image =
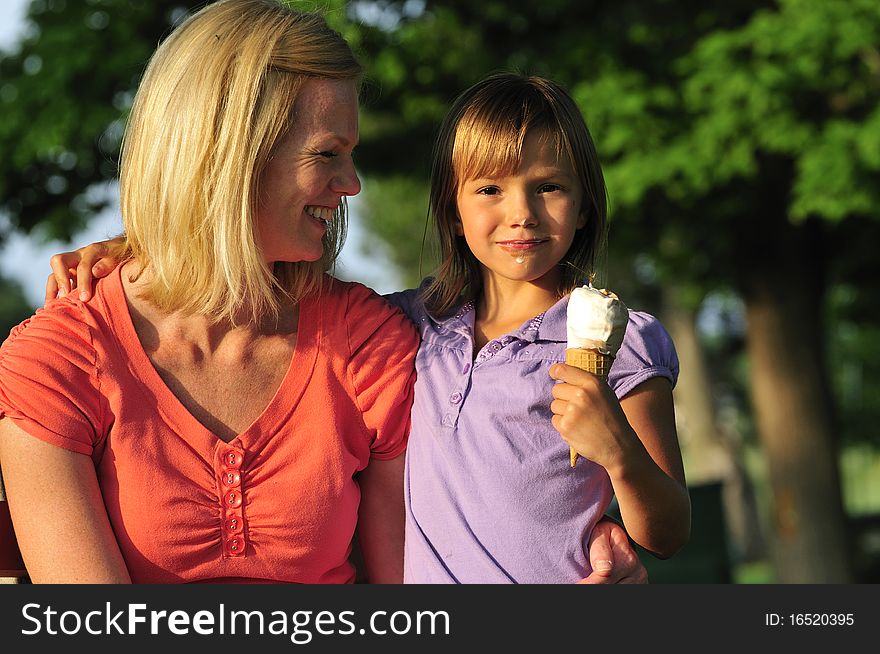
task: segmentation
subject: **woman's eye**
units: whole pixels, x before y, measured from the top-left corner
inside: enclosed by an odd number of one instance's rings
[[[322,151],[318,153],[320,157],[329,158],[334,158],[339,155],[335,152],[331,151]]]

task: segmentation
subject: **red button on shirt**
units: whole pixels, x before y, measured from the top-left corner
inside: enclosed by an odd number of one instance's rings
[[[243,454],[236,450],[232,449],[228,449],[224,454],[224,463],[231,468],[239,468],[243,461]]]
[[[228,488],[239,487],[241,480],[241,476],[238,470],[232,469],[227,469],[221,474],[222,483]]]
[[[242,505],[242,497],[240,491],[233,489],[228,492],[224,497],[224,505],[227,507],[236,508]]]
[[[244,554],[245,542],[243,538],[239,536],[235,536],[226,540],[226,550],[229,555],[234,556],[240,556]]]
[[[227,531],[234,534],[239,533],[243,530],[243,520],[241,516],[233,514],[233,515],[228,516],[225,522],[225,526]]]

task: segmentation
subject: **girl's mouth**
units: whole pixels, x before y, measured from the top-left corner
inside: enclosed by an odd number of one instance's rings
[[[534,249],[543,244],[549,241],[549,239],[543,238],[538,238],[534,239],[516,239],[497,242],[498,246],[507,251],[513,253],[524,253]]]

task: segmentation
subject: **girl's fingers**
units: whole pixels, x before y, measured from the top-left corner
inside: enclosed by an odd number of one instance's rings
[[[92,279],[91,267],[84,258],[80,262],[76,269],[77,287],[79,291],[79,297],[82,301],[86,301],[90,299],[91,295]]]
[[[48,277],[46,287],[44,300],[44,304],[57,297],[58,297],[59,288],[53,272]]]
[[[94,278],[99,279],[105,277],[114,269],[117,264],[117,260],[113,257],[108,255],[101,258],[92,266],[91,271]]]
[[[557,400],[552,401],[549,408],[554,415],[561,416],[565,414],[566,409],[568,405],[567,401],[557,399]]]
[[[575,384],[579,386],[589,382],[590,378],[595,379],[595,376],[581,369],[562,363],[557,363],[550,366],[549,373],[551,378],[570,384]]]
[[[71,291],[70,278],[70,269],[76,266],[79,261],[79,255],[75,252],[69,252],[53,255],[50,259],[50,265],[57,287],[56,291],[61,298]],[[49,290],[47,283],[47,297]]]

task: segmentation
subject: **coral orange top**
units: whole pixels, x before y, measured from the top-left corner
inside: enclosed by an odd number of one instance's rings
[[[360,496],[356,475],[372,459],[390,459],[404,453],[409,426],[417,335],[408,319],[365,286],[329,279],[322,297],[302,301],[296,348],[283,383],[263,413],[242,433],[227,444],[206,429],[178,401],[150,363],[132,326],[118,269],[98,285],[95,297],[87,305],[72,297],[54,301],[14,329],[0,350],[0,412],[37,439],[92,457],[111,524],[134,583],[255,580],[260,582],[352,583],[355,571],[349,561]]]

